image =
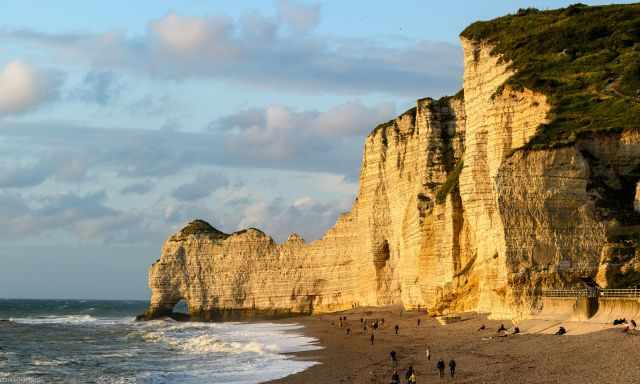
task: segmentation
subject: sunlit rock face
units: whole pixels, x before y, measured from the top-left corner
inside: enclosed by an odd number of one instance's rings
[[[636,245],[639,222],[637,184],[640,178],[640,135],[636,132],[606,133],[580,139],[567,146],[534,151],[523,148],[548,118],[550,108],[545,96],[526,89],[496,91],[513,73],[508,64],[491,55],[491,45],[463,39],[464,59],[464,93],[438,100],[418,99],[416,107],[375,128],[366,140],[361,165],[359,192],[350,212],[344,213],[322,239],[307,243],[294,233],[282,245],[255,228],[226,235],[201,221],[194,221],[165,241],[160,259],[150,268],[151,305],[144,318],[153,318],[169,314],[178,300],[185,299],[192,317],[217,320],[338,311],[358,306],[402,305],[408,309],[423,307],[437,313],[471,310],[486,312],[497,318],[524,318],[539,306],[541,289],[574,287],[584,278],[594,278],[603,286],[620,286],[640,276]]]
[[[291,235],[286,242],[279,244],[255,228],[226,235],[200,221],[192,222],[165,242],[161,257],[150,269],[149,280],[152,296],[148,318],[167,314],[179,300],[185,299],[192,315],[207,319],[224,319],[238,317],[336,311],[366,305],[403,304],[408,307],[425,305],[422,246],[428,233],[424,229],[436,206],[436,191],[455,167],[463,153],[465,117],[463,99],[459,97],[439,100],[423,99],[418,101],[416,107],[377,128],[367,137],[362,162],[359,191],[351,212],[342,214],[334,226],[319,240],[307,243],[297,235]]]

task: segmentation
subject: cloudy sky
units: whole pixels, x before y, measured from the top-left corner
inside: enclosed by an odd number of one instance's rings
[[[4,0],[0,18],[0,297],[29,298],[147,298],[146,269],[158,256],[163,239],[193,218],[203,218],[227,233],[249,226],[261,228],[280,241],[295,230],[308,240],[317,239],[352,202],[356,191],[363,139],[375,125],[412,106],[415,99],[455,93],[461,86],[462,67],[458,33],[473,20],[488,19],[525,7],[555,8],[575,1],[399,1],[395,2],[278,0],[272,1],[204,1],[113,0],[108,2]]]

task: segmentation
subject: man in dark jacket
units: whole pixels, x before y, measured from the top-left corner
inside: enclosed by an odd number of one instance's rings
[[[451,359],[449,362],[449,366],[451,378],[453,378],[455,374],[456,363],[455,360]]]
[[[445,364],[443,360],[441,359],[439,359],[437,363],[437,370],[438,368],[440,378],[443,379],[444,377]]]

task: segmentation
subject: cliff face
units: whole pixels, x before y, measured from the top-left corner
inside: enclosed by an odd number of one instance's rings
[[[202,222],[193,222],[165,242],[161,257],[150,269],[149,284],[152,290],[151,306],[146,315],[153,317],[167,314],[179,300],[184,299],[192,316],[210,319],[334,311],[351,308],[356,305],[372,305],[403,304],[410,307],[425,304],[425,295],[421,273],[423,261],[422,248],[426,233],[423,229],[426,219],[432,216],[436,201],[436,192],[462,155],[465,123],[464,106],[461,98],[446,98],[441,100],[423,99],[412,109],[395,119],[379,126],[368,136],[363,154],[359,193],[350,213],[344,213],[322,239],[307,244],[295,234],[282,244],[277,244],[268,236],[256,229],[250,229],[229,235],[221,233]]]
[[[336,311],[358,306],[400,304],[407,308],[426,307],[437,313],[465,310],[488,312],[503,318],[526,317],[540,306],[541,289],[574,287],[584,278],[594,278],[603,286],[617,287],[640,281],[640,258],[636,256],[640,229],[640,187],[640,134],[635,129],[601,132],[575,138],[571,143],[530,150],[529,144],[550,119],[552,107],[546,95],[529,89],[510,87],[508,82],[517,70],[487,42],[461,38],[464,51],[464,94],[438,100],[419,99],[415,108],[378,127],[367,137],[362,162],[359,193],[350,212],[343,214],[322,239],[307,244],[296,234],[280,245],[255,228],[226,235],[197,220],[164,242],[161,258],[150,268],[151,305],[145,317],[151,318],[167,314],[180,299],[186,300],[191,316],[209,319]]]

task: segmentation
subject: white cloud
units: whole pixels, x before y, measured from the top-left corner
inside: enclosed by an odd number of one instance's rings
[[[360,162],[363,139],[376,125],[393,117],[395,108],[393,102],[368,105],[357,102],[349,102],[324,110],[297,110],[291,107],[274,105],[264,108],[249,108],[214,120],[206,131],[196,132],[169,130],[92,128],[64,121],[47,121],[33,122],[5,121],[0,132],[0,150],[10,151],[21,163],[0,165],[0,186],[15,187],[33,187],[54,176],[56,181],[77,180],[102,172],[111,172],[120,177],[138,178],[165,177],[195,167],[223,166],[325,172],[346,176],[353,180],[357,177]],[[181,121],[175,120],[170,123],[179,128]]]
[[[51,178],[61,182],[75,182],[84,180],[87,176],[88,166],[85,160],[81,156],[75,157],[63,151],[54,155],[43,153],[39,155],[42,156],[34,161],[25,162],[15,161],[14,162],[6,161],[0,166],[0,188],[28,188],[37,186]],[[21,154],[14,154],[14,160],[18,159]]]
[[[59,75],[39,71],[30,65],[20,60],[15,60],[6,64],[0,71],[0,115],[12,114],[24,112],[56,97],[61,81]]]
[[[392,103],[382,103],[372,107],[368,107],[358,102],[349,102],[330,108],[325,112],[318,115],[312,122],[312,129],[327,137],[354,136],[362,136],[368,134],[376,125],[392,118],[395,114],[395,105]]]
[[[296,32],[306,32],[316,27],[320,20],[320,8],[319,4],[307,5],[288,0],[279,0],[277,6],[279,18]]]
[[[276,17],[265,16],[257,12],[248,13],[236,19],[225,16],[196,17],[171,13],[149,22],[146,33],[134,38],[122,33],[109,32],[92,34],[52,34],[26,30],[0,30],[0,40],[32,43],[77,62],[82,61],[104,71],[123,69],[156,77],[177,79],[194,78],[213,78],[262,89],[291,90],[316,94],[326,92],[348,94],[385,93],[419,98],[427,94],[436,96],[457,91],[461,86],[462,63],[460,47],[450,43],[427,41],[397,41],[391,44],[387,41],[372,39],[358,39],[321,35],[313,30],[320,19],[319,6],[307,6],[288,1],[279,1]]]
[[[210,127],[226,132],[224,138],[226,151],[255,159],[290,160],[299,157],[308,157],[310,153],[317,152],[326,153],[344,141],[357,141],[359,145],[363,137],[379,123],[390,119],[394,116],[395,106],[391,103],[384,103],[371,107],[366,106],[358,102],[348,102],[321,112],[313,110],[299,111],[281,105],[273,105],[263,109],[252,108],[240,111],[214,121]],[[252,148],[248,153],[247,148]]]
[[[150,242],[158,244],[170,233],[176,230],[194,217],[200,217],[216,225],[216,220],[212,213],[206,206],[199,204],[161,201],[141,209],[119,209],[108,204],[108,194],[103,190],[81,194],[71,192],[29,196],[22,194],[6,192],[0,189],[0,226],[4,229],[0,234],[0,239],[10,239],[14,242],[40,240],[53,240],[57,244],[81,241],[85,242],[142,244]]]
[[[75,89],[70,92],[70,97],[85,102],[92,102],[104,106],[116,99],[124,91],[124,85],[121,83],[118,75],[112,71],[99,71],[91,70],[84,77],[81,84]]]
[[[124,195],[134,194],[138,194],[143,195],[148,193],[153,190],[155,186],[153,182],[147,180],[142,182],[130,184],[121,189],[120,193]]]
[[[111,172],[120,177],[136,178],[165,177],[195,167],[225,166],[247,168],[295,170],[333,173],[346,176],[352,180],[357,178],[364,138],[376,125],[393,117],[395,108],[393,102],[368,105],[357,102],[349,102],[324,110],[299,110],[281,105],[241,110],[213,121],[207,131],[195,132],[169,130],[92,128],[64,121],[47,121],[33,122],[5,121],[0,132],[0,150],[11,154],[18,162],[0,164],[0,187],[30,187],[38,185],[53,176],[56,181],[79,180],[103,172]],[[176,120],[171,123],[178,128],[180,121]]]
[[[230,54],[233,50],[233,45],[230,38],[230,34],[232,30],[232,21],[224,17],[208,17],[208,18],[185,16],[171,12],[163,17],[149,23],[149,35],[151,40],[157,48],[176,55],[204,53],[222,55]]]
[[[229,185],[229,180],[226,176],[219,172],[213,171],[204,171],[197,174],[193,181],[179,186],[173,190],[172,195],[175,198],[182,201],[192,201],[204,198],[219,189]]]
[[[247,204],[242,211],[242,216],[236,229],[243,229],[249,227],[255,227],[262,230],[279,241],[284,241],[290,233],[296,232],[308,241],[319,239],[336,221],[340,214],[349,210],[352,202],[352,197],[341,201],[321,202],[307,196],[302,196],[291,202],[287,202],[282,199],[275,199],[269,202],[262,200],[255,201]]]

